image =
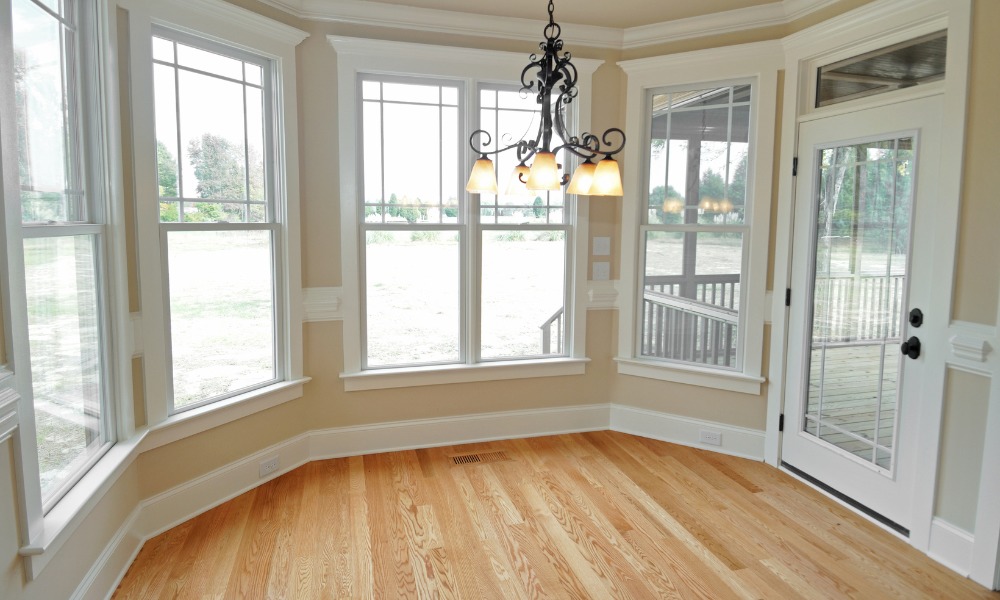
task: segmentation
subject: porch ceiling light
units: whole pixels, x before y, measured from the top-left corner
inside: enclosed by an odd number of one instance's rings
[[[497,193],[497,180],[493,163],[489,156],[516,149],[520,169],[531,162],[527,176],[521,169],[513,174],[530,190],[555,190],[571,181],[568,175],[559,175],[558,153],[564,150],[564,158],[573,155],[584,160],[574,174],[568,193],[595,196],[621,196],[623,192],[619,166],[613,156],[621,152],[625,144],[625,133],[619,128],[609,128],[599,137],[586,131],[578,136],[570,135],[565,126],[565,107],[578,95],[576,67],[571,63],[571,53],[562,51],[561,28],[554,20],[554,2],[550,0],[548,4],[549,21],[544,30],[545,41],[539,44],[542,55],[532,54],[521,75],[522,92],[537,92],[536,101],[540,106],[541,120],[534,139],[522,139],[514,144],[492,150],[486,150],[494,141],[486,130],[475,130],[469,138],[470,147],[479,157],[472,170],[466,189],[473,193]],[[555,148],[551,146],[554,129],[563,143]],[[602,159],[595,165],[593,160],[603,155]]]

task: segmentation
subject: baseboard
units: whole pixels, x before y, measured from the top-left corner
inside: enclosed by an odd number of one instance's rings
[[[658,412],[619,404],[611,404],[611,430],[658,440],[718,452],[762,462],[764,457],[765,431],[756,430]],[[702,430],[721,434],[721,445],[705,444],[699,440]]]
[[[507,439],[602,430],[608,429],[609,411],[607,404],[599,404],[546,409],[499,412],[451,417],[383,423],[310,432],[310,456],[315,460],[364,454]]]
[[[970,575],[973,557],[974,541],[973,535],[935,516],[931,523],[930,541],[927,555],[966,578]]]
[[[145,541],[134,534],[135,524],[141,512],[141,506],[136,506],[91,567],[72,595],[70,600],[106,599],[110,597],[134,560]]]

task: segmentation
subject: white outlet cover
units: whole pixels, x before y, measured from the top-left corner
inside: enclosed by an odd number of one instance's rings
[[[593,247],[592,254],[595,256],[609,256],[611,253],[611,237],[593,237]]]

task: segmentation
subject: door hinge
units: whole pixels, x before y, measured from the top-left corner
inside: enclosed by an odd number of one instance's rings
[[[786,288],[785,297],[785,305],[786,307],[790,307],[791,294],[791,290],[790,288]]]
[[[798,157],[793,157],[793,169],[792,173],[793,177],[797,176],[798,161]]]
[[[784,414],[780,414],[778,428],[779,432],[783,432],[784,430]]]

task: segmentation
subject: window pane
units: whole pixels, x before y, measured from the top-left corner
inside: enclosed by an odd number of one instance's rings
[[[12,4],[14,59],[14,89],[17,114],[18,166],[21,194],[22,222],[68,222],[85,220],[79,161],[79,133],[76,121],[74,34],[63,27],[56,19],[28,0],[14,0]]]
[[[368,367],[460,361],[460,275],[459,234],[457,230],[435,231],[367,231],[365,252],[367,360]]]
[[[539,356],[551,354],[564,355],[564,322],[566,237],[563,230],[515,230],[484,231],[482,247],[482,309],[481,354],[483,358]]]
[[[703,364],[736,367],[736,356],[743,247],[742,233],[719,233],[649,232],[646,238],[646,272],[643,282],[641,355]]]
[[[177,43],[177,58],[180,65],[233,79],[243,79],[242,61],[241,61],[187,45]]]
[[[101,325],[98,304],[98,281],[96,266],[95,238],[89,235],[24,239],[25,274],[33,393],[42,497],[47,500],[94,455],[99,452],[108,437],[102,425]]]
[[[154,37],[152,41],[152,52],[154,60],[164,61],[165,62],[174,63],[174,42],[162,38]]]
[[[193,403],[264,384],[276,378],[274,347],[275,309],[272,289],[274,277],[272,266],[273,241],[270,231],[169,231],[168,250],[171,341],[175,408],[182,408]]]
[[[261,66],[177,43],[180,66],[154,64],[154,90],[161,222],[266,222],[274,218],[266,205],[269,198],[266,153],[266,93],[258,85],[264,75]],[[232,82],[222,76],[239,79]],[[242,82],[245,71],[248,83]],[[188,70],[197,69],[211,74]]]
[[[364,221],[371,223],[391,223],[401,225],[423,223],[453,223],[458,221],[461,177],[459,167],[460,148],[463,143],[460,133],[460,112],[457,106],[450,106],[440,103],[441,99],[454,102],[458,92],[455,87],[404,83],[383,83],[384,98],[404,98],[408,89],[412,94],[411,102],[378,101],[376,82],[365,82],[366,94],[373,97],[362,102],[362,141],[364,188]],[[421,151],[415,154],[412,144],[415,139],[420,140]],[[418,98],[434,104],[413,104]]]

